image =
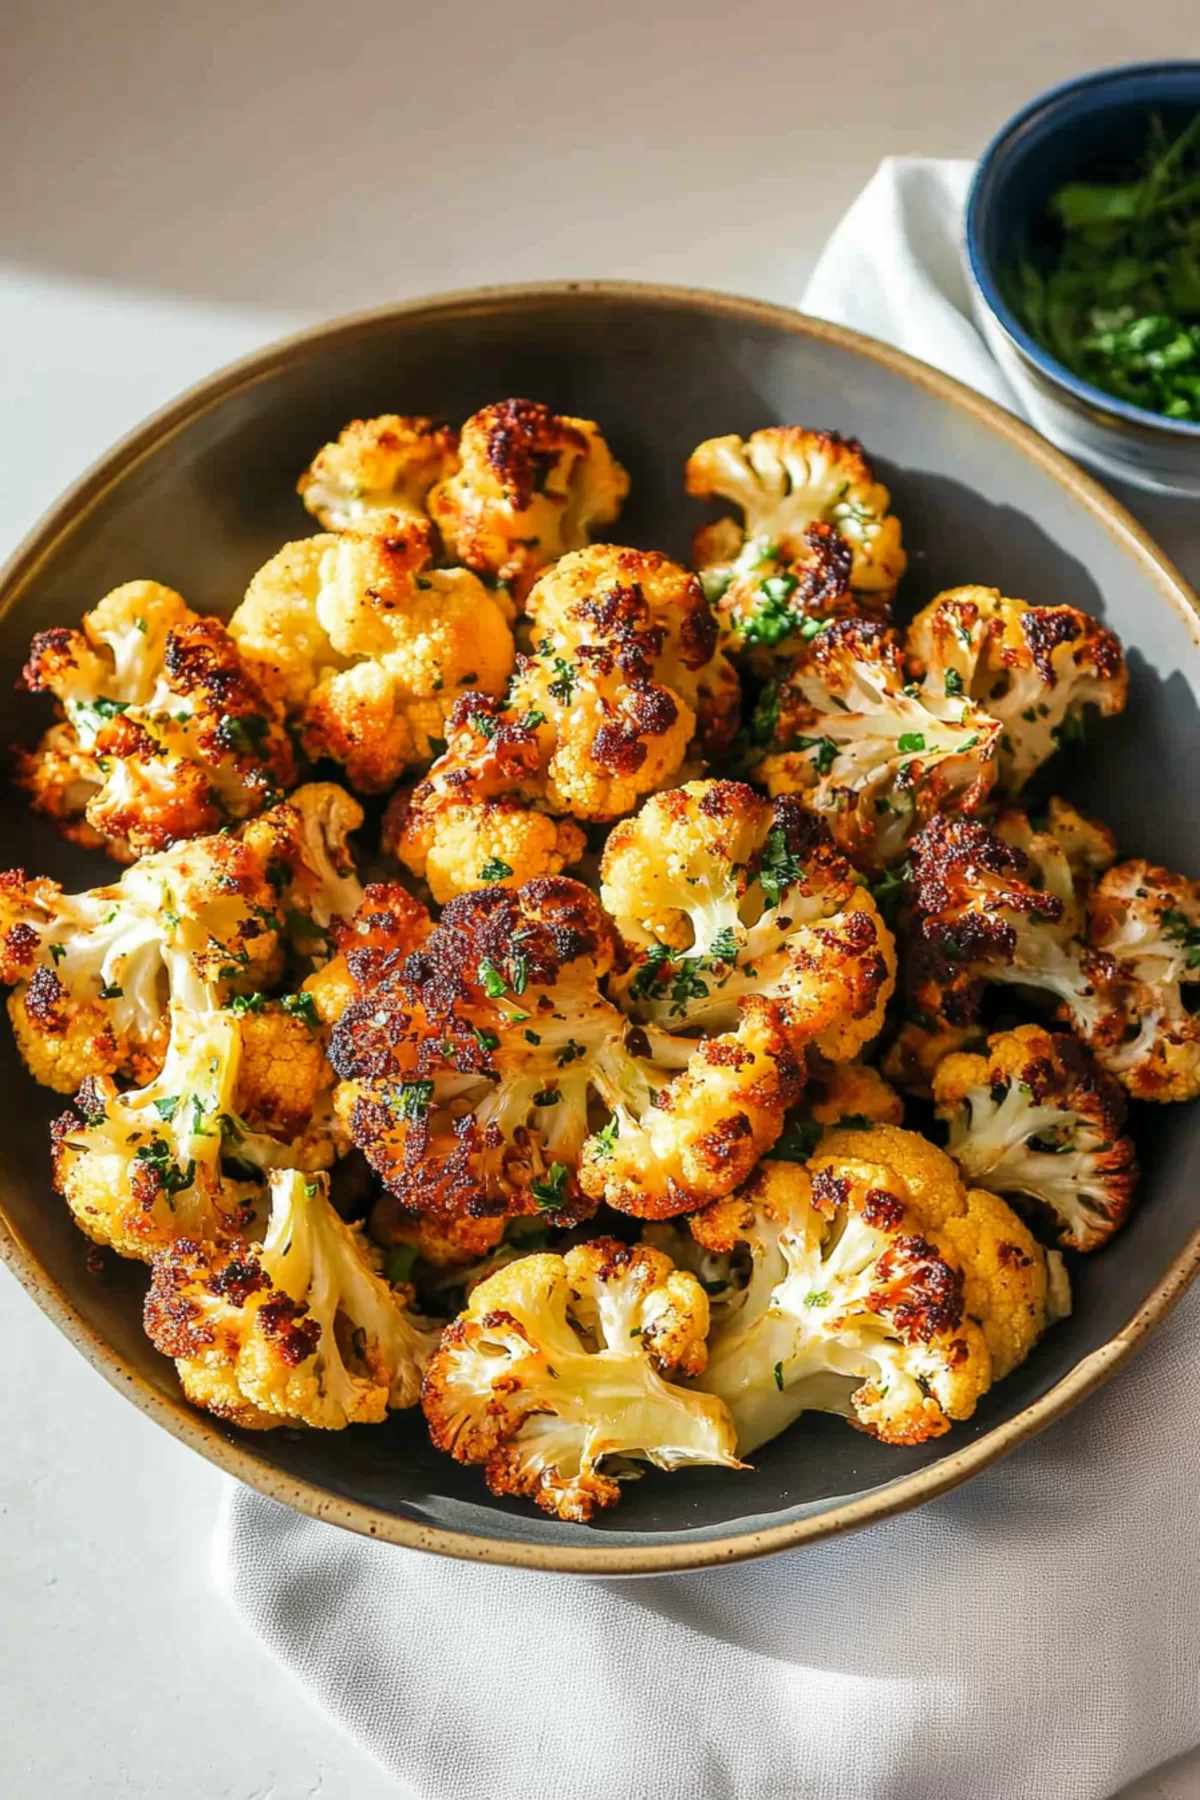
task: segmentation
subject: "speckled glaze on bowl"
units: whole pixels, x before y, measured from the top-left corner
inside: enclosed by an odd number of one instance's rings
[[[1193,596],[1135,523],[1077,469],[1012,417],[929,368],[856,334],[767,305],[717,295],[626,284],[567,284],[452,295],[341,321],[267,349],[193,390],[117,447],[43,520],[0,575],[0,679],[10,693],[32,631],[74,618],[112,584],[143,574],[176,586],[198,607],[229,612],[253,571],[285,540],[309,529],[293,490],[298,469],[350,417],[385,410],[442,413],[456,420],[501,394],[527,394],[600,420],[634,480],[622,536],[684,555],[698,514],[681,490],[684,458],[702,437],[782,421],[837,427],[862,437],[892,489],[912,559],[904,594],[913,607],[943,586],[981,580],[1022,596],[1072,602],[1107,619],[1132,649],[1130,711],[1102,732],[1093,757],[1072,772],[1068,791],[1112,822],[1125,848],[1197,874],[1200,634]],[[600,1575],[690,1569],[785,1549],[873,1522],[952,1488],[1049,1423],[1102,1382],[1167,1313],[1200,1263],[1200,1112],[1167,1106],[1142,1121],[1146,1197],[1114,1250],[1089,1259],[1077,1284],[1077,1309],[963,1426],[924,1448],[890,1449],[830,1418],[807,1419],[761,1451],[750,1474],[708,1470],[645,1477],[596,1527],[571,1526],[488,1495],[479,1474],[433,1452],[417,1414],[338,1434],[243,1434],[191,1410],[139,1327],[145,1270],[126,1263],[89,1275],[84,1241],[49,1188],[46,1124],[61,1104],[27,1079],[6,1031],[0,1042],[5,1154],[0,1176],[0,1251],[39,1304],[98,1369],[168,1430],[253,1487],[306,1513],[400,1544],[465,1558]],[[111,866],[65,845],[6,788],[0,794],[6,860],[80,885],[111,874]],[[45,716],[26,696],[13,703],[8,735],[31,738]]]
[[[1001,129],[981,158],[966,206],[966,255],[975,317],[991,350],[1030,419],[1054,443],[1099,472],[1155,492],[1200,497],[1200,424],[1168,418],[1116,399],[1076,377],[1030,334],[1003,297],[1003,274],[1019,260],[1032,223],[1042,217],[1049,197],[1067,180],[1116,178],[1144,148],[1149,114],[1158,110],[1170,127],[1179,127],[1200,109],[1200,61],[1164,61],[1096,71],[1059,86],[1030,103]]]

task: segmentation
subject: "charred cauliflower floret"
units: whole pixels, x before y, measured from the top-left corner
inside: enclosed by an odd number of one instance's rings
[[[463,1463],[481,1464],[491,1492],[524,1496],[560,1519],[587,1522],[597,1511],[617,1504],[627,1465],[646,1462],[667,1470],[706,1464],[737,1468],[733,1424],[721,1399],[679,1387],[670,1377],[693,1375],[704,1368],[709,1305],[695,1277],[675,1269],[663,1253],[602,1238],[558,1255],[531,1255],[510,1264],[475,1288],[465,1312],[447,1328],[425,1378],[423,1406],[434,1443]]]
[[[319,551],[289,545],[255,577],[229,629],[297,725],[306,752],[313,758],[329,757],[343,765],[351,784],[366,792],[386,792],[406,769],[426,764],[443,749],[446,722],[464,690],[500,694],[513,667],[514,643],[502,609],[474,575],[464,569],[432,569],[427,529],[413,524],[389,537],[350,533],[311,541]]]
[[[901,655],[890,630],[877,622],[846,619],[832,622],[813,634],[785,673],[761,694],[750,729],[754,775],[772,794],[793,793],[826,820],[839,846],[863,869],[878,871],[901,859],[913,834],[935,813],[972,812],[981,804],[993,782],[1000,726],[966,697],[906,687]]]
[[[806,535],[816,523],[832,527],[848,544],[851,556],[849,589],[860,597],[865,610],[885,610],[906,567],[899,520],[889,511],[889,491],[878,482],[860,444],[836,433],[808,431],[796,426],[758,430],[745,440],[734,434],[707,440],[692,453],[685,470],[688,494],[731,501],[743,511],[741,528],[727,520],[699,532],[692,555],[697,568],[712,571],[709,590],[715,593],[720,571],[732,569],[749,540],[789,560],[813,548]]]
[[[329,1201],[326,1177],[282,1170],[270,1176],[270,1222],[262,1245],[235,1240],[219,1246],[184,1238],[158,1254],[145,1309],[145,1327],[155,1347],[175,1360],[185,1394],[195,1404],[232,1423],[255,1430],[290,1424],[337,1431],[352,1423],[379,1423],[389,1410],[417,1404],[422,1374],[437,1342],[437,1331],[408,1309],[406,1291],[393,1287],[378,1271],[379,1254],[356,1227],[344,1223]]]
[[[952,1421],[968,1418],[992,1380],[990,1356],[981,1329],[966,1313],[964,1271],[928,1231],[902,1179],[886,1165],[867,1159],[845,1158],[821,1166],[814,1177],[795,1163],[765,1162],[745,1189],[693,1216],[691,1232],[708,1251],[749,1262],[740,1280],[721,1290],[710,1339],[708,1366],[697,1385],[726,1401],[735,1422],[739,1453],[748,1454],[809,1410],[838,1412],[889,1444],[918,1444],[947,1431]]]
[[[275,892],[284,927],[293,949],[302,960],[318,968],[329,959],[333,942],[331,931],[335,919],[353,917],[364,897],[349,839],[363,824],[363,807],[342,788],[332,783],[309,783],[295,790],[287,800],[244,828],[243,841],[259,858]]]
[[[871,598],[851,589],[853,554],[850,544],[833,526],[818,522],[807,527],[800,541],[787,547],[749,537],[731,565],[701,570],[701,582],[714,604],[724,647],[759,675],[770,675],[786,659],[801,652],[805,644],[835,618],[861,616]],[[878,609],[885,617],[890,609],[886,601]]]
[[[966,1316],[979,1324],[990,1355],[992,1380],[1001,1380],[1025,1359],[1047,1327],[1071,1311],[1069,1286],[1059,1253],[1045,1251],[1003,1199],[980,1188],[966,1189],[950,1156],[919,1134],[886,1124],[864,1130],[843,1126],[825,1135],[809,1167],[815,1187],[826,1173],[840,1179],[848,1162],[881,1164],[906,1191],[915,1214],[946,1256],[962,1271]]]
[[[731,665],[716,649],[716,627],[694,577],[659,554],[604,546],[569,555],[540,579],[529,598],[534,653],[520,657],[506,696],[498,703],[473,693],[462,698],[450,721],[446,753],[413,792],[397,802],[389,837],[405,866],[428,880],[439,901],[481,885],[480,870],[499,861],[498,880],[557,873],[581,856],[585,841],[572,819],[607,823],[677,776],[697,731],[710,754],[728,746],[736,726],[738,687]],[[555,820],[553,828],[533,818],[539,812]]]
[[[144,1087],[120,1093],[109,1077],[91,1077],[81,1086],[74,1113],[63,1114],[54,1126],[54,1182],[85,1234],[125,1256],[145,1260],[180,1236],[217,1238],[245,1228],[254,1209],[259,1172],[270,1167],[323,1167],[336,1157],[332,1112],[326,1107],[323,1122],[314,1119],[325,1065],[319,1054],[294,1062],[290,1069],[264,1062],[265,1045],[261,1031],[243,1076],[243,1018],[232,1011],[193,1011],[177,1005],[171,1008],[171,1033],[161,1072]],[[302,1134],[292,1141],[254,1128],[238,1109],[244,1103],[265,1123],[265,1108]],[[291,1022],[286,1015],[274,1027],[276,1053],[284,1048]]]
[[[63,716],[36,751],[20,756],[18,777],[37,809],[56,819],[68,836],[86,844],[102,843],[122,862],[251,816],[274,802],[297,779],[293,755],[277,709],[221,621],[195,614],[175,591],[144,580],[115,589],[84,617],[82,629],[54,628],[35,636],[23,677],[27,688],[54,694]]]
[[[428,491],[458,467],[458,433],[428,417],[385,415],[349,423],[334,441],[325,445],[299,480],[298,490],[307,509],[328,532],[350,531],[389,535],[427,518]]]
[[[736,1185],[773,1138],[799,1088],[799,1071],[771,1006],[742,1020],[736,1033],[703,1042],[636,1030],[598,989],[617,949],[612,928],[590,890],[563,878],[543,878],[515,891],[496,886],[455,898],[422,945],[405,958],[378,947],[344,952],[358,997],[338,1018],[330,1057],[342,1080],[336,1103],[352,1137],[382,1177],[389,1193],[376,1218],[378,1236],[414,1241],[410,1227],[418,1217],[445,1223],[466,1260],[495,1246],[511,1217],[542,1212],[561,1225],[588,1215],[601,1197],[630,1211],[680,1212]],[[387,940],[378,918],[387,890],[367,890],[380,938]]]
[[[831,843],[823,824],[790,798],[770,802],[740,782],[698,781],[657,796],[611,833],[603,857],[601,899],[633,953],[630,966],[613,984],[622,1004],[638,1019],[723,1030],[736,1022],[739,1005],[752,994],[775,1002],[796,1051],[813,1044],[832,1060],[847,1060],[878,1033],[895,978],[895,946],[870,894]]]
[[[1200,1093],[1200,1020],[1184,1000],[1184,988],[1200,980],[1200,885],[1174,872],[1137,859],[1111,868],[1101,876],[1089,898],[1088,942],[1096,958],[1115,960],[1115,979],[1122,1005],[1124,1028],[1118,1041],[1106,1043],[1097,1053],[1104,1067],[1113,1073],[1136,1099],[1155,1101],[1187,1100]]]
[[[1046,830],[1036,830],[1024,813],[1004,813],[991,831],[976,821],[935,817],[912,844],[911,909],[907,920],[904,962],[908,1005],[916,1020],[907,1025],[884,1066],[891,1077],[920,1091],[920,1077],[929,1078],[937,1059],[922,1048],[924,1034],[932,1033],[937,1049],[947,1052],[966,1047],[977,1022],[985,985],[995,983],[1047,991],[1057,1004],[1059,1014],[1105,1063],[1105,1047],[1120,1042],[1126,1024],[1112,959],[1098,953],[1086,942],[1086,868],[1073,864],[1081,837],[1078,815],[1062,804],[1051,809]]]
[[[629,489],[629,476],[613,456],[599,427],[593,421],[559,415],[536,401],[513,399],[487,406],[467,420],[461,431],[458,467],[431,490],[426,501],[451,559],[509,586],[520,601],[541,571],[566,553],[586,547],[594,529],[614,523]]]
[[[990,1037],[987,1055],[950,1055],[938,1066],[932,1085],[938,1116],[949,1127],[947,1149],[967,1180],[1000,1194],[1038,1203],[1053,1219],[1060,1245],[1079,1251],[1091,1251],[1106,1243],[1126,1217],[1138,1182],[1138,1163],[1132,1139],[1125,1135],[1126,1105],[1120,1085],[1100,1068],[1073,1036],[1028,1025]]]
[[[1001,784],[1015,793],[1059,746],[1080,731],[1086,706],[1095,705],[1104,717],[1123,711],[1127,695],[1127,672],[1119,639],[1090,616],[1070,606],[1034,606],[987,588],[965,586],[941,594],[914,619],[907,636],[908,658],[926,696],[963,698],[975,703],[1000,722],[999,767]]]
[[[35,1078],[58,1092],[73,1093],[86,1077],[120,1073],[145,1081],[160,1067],[166,1049],[170,1000],[197,1010],[221,1006],[235,992],[252,992],[269,985],[278,971],[280,926],[275,892],[257,855],[230,836],[197,840],[140,860],[113,885],[69,896],[48,879],[27,880],[19,869],[0,876],[0,979],[14,985],[8,1008],[19,1050]]]

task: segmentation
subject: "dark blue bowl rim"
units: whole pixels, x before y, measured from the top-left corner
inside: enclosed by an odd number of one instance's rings
[[[1143,428],[1151,427],[1190,441],[1200,437],[1200,422],[1177,420],[1113,397],[1105,391],[1078,378],[1032,337],[1005,302],[983,256],[978,226],[983,187],[995,158],[1009,139],[1035,115],[1059,108],[1063,102],[1082,91],[1135,77],[1191,70],[1200,81],[1200,59],[1167,59],[1113,66],[1074,77],[1043,92],[1015,114],[996,132],[979,160],[968,194],[966,213],[966,248],[971,274],[987,306],[1016,345],[1052,381],[1092,407]]]

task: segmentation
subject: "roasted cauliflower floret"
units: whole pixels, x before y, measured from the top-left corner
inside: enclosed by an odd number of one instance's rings
[[[218,1246],[185,1238],[157,1254],[145,1311],[146,1330],[158,1350],[174,1358],[187,1398],[232,1423],[259,1430],[288,1423],[337,1430],[353,1423],[380,1423],[390,1409],[415,1405],[423,1372],[437,1342],[437,1330],[409,1311],[406,1295],[379,1274],[379,1254],[356,1227],[344,1223],[329,1201],[326,1177],[281,1170],[270,1177],[271,1219],[262,1245],[237,1240]]]
[[[593,530],[615,522],[630,485],[627,473],[614,458],[599,427],[591,421],[556,414],[543,404],[515,398],[488,406],[468,419],[461,432],[458,466],[433,488],[426,501],[450,558],[510,586],[518,601],[524,597],[541,570],[565,554],[588,545]]]
[[[445,726],[459,696],[467,689],[500,694],[513,667],[513,641],[503,611],[475,576],[462,569],[431,569],[428,532],[411,525],[389,538],[352,532],[322,540],[319,555],[291,545],[255,577],[229,628],[245,653],[258,661],[298,727],[306,752],[315,759],[326,756],[344,765],[351,784],[367,792],[385,792],[406,769],[427,763],[443,749]],[[294,643],[278,646],[278,635],[304,613]]]
[[[540,580],[528,599],[535,651],[520,658],[506,697],[498,703],[473,693],[461,699],[450,721],[446,753],[413,792],[397,802],[390,836],[404,865],[429,879],[439,900],[480,885],[479,870],[495,857],[514,872],[555,874],[583,853],[583,836],[567,823],[550,829],[531,820],[531,812],[604,823],[632,809],[645,794],[665,786],[679,773],[698,727],[711,752],[729,743],[736,722],[738,689],[732,666],[715,650],[715,624],[693,577],[657,553],[597,547],[566,557]],[[508,837],[517,855],[492,850],[490,839]]]
[[[1153,1101],[1189,1100],[1200,1093],[1200,1019],[1184,1000],[1184,987],[1200,981],[1200,883],[1138,859],[1112,867],[1099,880],[1088,899],[1088,942],[1093,955],[1105,963],[1115,958],[1114,978],[1120,997],[1124,1030],[1096,1050],[1099,1059],[1137,1099]]]
[[[358,996],[335,1025],[330,1058],[343,1081],[337,1095],[338,1112],[390,1191],[375,1225],[380,1237],[403,1236],[412,1217],[489,1223],[490,1240],[473,1227],[460,1247],[477,1256],[499,1241],[509,1217],[545,1211],[562,1225],[587,1216],[601,1196],[628,1210],[682,1211],[734,1186],[781,1127],[784,1110],[799,1090],[799,1070],[769,1005],[726,1038],[701,1042],[636,1031],[598,989],[617,949],[612,929],[594,896],[574,881],[545,878],[515,891],[496,886],[454,899],[425,943],[405,960],[379,952],[345,952]],[[381,890],[368,891],[377,909]]]
[[[906,1190],[913,1209],[927,1233],[962,1272],[966,1315],[978,1324],[987,1343],[993,1380],[1000,1380],[1025,1359],[1048,1325],[1070,1312],[1069,1286],[1058,1252],[1046,1252],[1004,1200],[981,1189],[966,1189],[950,1156],[919,1134],[888,1125],[875,1125],[866,1131],[845,1126],[825,1134],[810,1166],[815,1188],[826,1172],[840,1179],[848,1162],[881,1164]]]
[[[30,690],[54,693],[64,716],[35,751],[21,756],[18,777],[38,809],[56,819],[79,842],[102,842],[121,861],[251,816],[279,797],[297,779],[293,755],[279,712],[260,686],[222,622],[194,614],[178,594],[153,582],[133,582],[110,593],[84,618],[82,629],[56,628],[35,637],[23,679]]]
[[[162,1070],[147,1086],[121,1093],[107,1076],[89,1078],[81,1087],[74,1112],[61,1116],[54,1126],[54,1182],[86,1235],[128,1257],[145,1260],[180,1236],[218,1238],[246,1228],[259,1192],[253,1179],[262,1168],[328,1165],[335,1155],[330,1127],[311,1129],[323,1064],[296,1067],[289,1078],[280,1070],[267,1074],[259,1051],[242,1078],[242,1018],[230,1011],[192,1011],[176,1005],[171,1010],[171,1033]],[[275,1103],[303,1126],[304,1135],[293,1143],[253,1129],[238,1111],[239,1098],[261,1113],[269,1082]]]
[[[1126,1217],[1138,1183],[1138,1163],[1132,1139],[1125,1135],[1126,1107],[1122,1089],[1071,1036],[1028,1025],[990,1037],[987,1055],[950,1055],[939,1065],[932,1083],[939,1118],[949,1127],[947,1149],[967,1180],[998,1194],[1038,1203],[1053,1219],[1059,1244],[1078,1251],[1092,1251],[1108,1241]]]
[[[846,1060],[878,1033],[895,978],[895,947],[869,892],[831,844],[825,827],[793,800],[768,801],[740,782],[699,781],[657,796],[611,833],[603,857],[601,899],[633,952],[629,969],[614,981],[615,992],[635,1018],[723,1030],[735,1023],[739,1005],[752,994],[774,1001],[797,1051],[812,1043],[833,1060]]]
[[[325,445],[299,480],[298,489],[305,506],[327,532],[358,531],[388,535],[427,518],[428,491],[458,467],[458,433],[428,417],[384,415],[367,420],[354,420],[344,427],[336,440]]]
[[[333,942],[331,931],[335,919],[353,917],[364,897],[349,839],[363,824],[363,807],[342,788],[332,783],[309,783],[293,791],[288,800],[249,824],[243,832],[244,842],[259,858],[276,893],[284,927],[294,950],[303,961],[318,968],[328,960]]]
[[[723,646],[758,674],[769,675],[786,659],[801,652],[805,644],[835,618],[860,616],[871,598],[851,590],[853,555],[849,542],[831,525],[818,522],[806,528],[800,541],[785,548],[751,537],[742,546],[733,564],[701,570],[701,583],[714,603]],[[890,609],[886,602],[878,609],[885,617]]]
[[[426,1375],[422,1402],[433,1442],[461,1462],[481,1464],[492,1493],[526,1496],[560,1519],[587,1522],[598,1511],[616,1504],[627,1463],[647,1462],[667,1470],[704,1464],[737,1468],[733,1426],[722,1400],[678,1387],[670,1377],[697,1373],[704,1365],[708,1302],[696,1280],[654,1249],[602,1239],[558,1255],[531,1255],[510,1264],[473,1289],[466,1311],[447,1328]]]
[[[753,774],[772,794],[793,793],[826,820],[840,847],[862,868],[875,872],[901,859],[914,833],[935,813],[974,812],[993,783],[1000,726],[967,698],[906,688],[901,656],[891,631],[876,621],[835,620],[811,636],[780,680],[769,685],[760,697],[750,729]]]
[[[279,920],[275,893],[257,856],[233,838],[220,836],[195,841],[140,860],[113,885],[69,896],[48,879],[27,880],[19,869],[0,875],[0,979],[14,986],[8,1005],[19,1050],[36,1079],[62,1093],[73,1093],[86,1077],[120,1073],[145,1081],[160,1067],[166,1048],[170,999],[197,1010],[220,1006],[232,993],[268,987],[279,969]]]
[[[909,660],[926,696],[962,698],[976,703],[1000,722],[999,769],[1002,786],[1017,792],[1062,743],[1079,732],[1086,706],[1095,705],[1104,717],[1123,711],[1127,695],[1127,673],[1119,639],[1092,617],[1069,606],[1032,606],[988,588],[964,587],[943,592],[915,618],[906,637]]]
[[[735,1421],[739,1453],[746,1454],[776,1435],[806,1410],[837,1411],[889,1444],[920,1443],[945,1432],[954,1420],[969,1418],[992,1379],[989,1353],[981,1329],[967,1316],[962,1269],[930,1235],[901,1178],[883,1163],[848,1158],[820,1167],[813,1179],[797,1164],[766,1161],[745,1189],[693,1216],[691,1232],[708,1251],[749,1261],[746,1277],[721,1291],[709,1343],[708,1367],[697,1385],[725,1400]]]
[[[886,608],[906,567],[899,520],[891,513],[889,492],[876,479],[860,444],[832,432],[807,431],[799,427],[775,427],[757,431],[744,440],[735,434],[707,440],[692,453],[685,470],[688,494],[728,500],[742,509],[741,531],[729,522],[702,530],[693,549],[696,566],[707,570],[733,564],[748,539],[778,549],[786,557],[803,556],[808,531],[815,523],[830,526],[848,543],[851,553],[850,590],[862,596],[867,610]]]

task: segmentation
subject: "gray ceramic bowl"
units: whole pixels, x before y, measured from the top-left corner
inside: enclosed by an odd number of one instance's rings
[[[783,309],[714,295],[619,284],[575,285],[454,295],[340,322],[267,350],[196,389],[117,447],[39,526],[0,576],[0,679],[10,693],[33,630],[73,619],[112,584],[144,574],[176,586],[200,608],[231,610],[252,572],[284,541],[308,528],[293,489],[298,469],[350,417],[388,409],[442,413],[456,420],[502,394],[527,394],[601,421],[634,480],[622,531],[633,542],[685,554],[697,512],[681,493],[684,458],[702,437],[781,421],[840,427],[863,438],[892,489],[912,560],[905,593],[914,606],[943,586],[981,580],[1022,596],[1072,602],[1106,619],[1130,645],[1133,680],[1129,713],[1103,732],[1090,765],[1072,770],[1070,792],[1110,820],[1125,847],[1197,874],[1200,653],[1195,601],[1127,514],[1033,433],[956,383],[881,345]],[[415,1416],[340,1434],[239,1434],[183,1404],[171,1366],[150,1349],[138,1323],[145,1271],[128,1263],[89,1275],[84,1242],[49,1189],[46,1126],[57,1102],[26,1078],[6,1032],[0,1046],[6,1156],[0,1176],[0,1248],[17,1276],[90,1361],[165,1427],[249,1484],[297,1508],[403,1544],[470,1558],[604,1574],[690,1568],[790,1547],[887,1516],[962,1481],[1062,1413],[1105,1378],[1171,1307],[1200,1260],[1200,1113],[1166,1106],[1142,1122],[1146,1196],[1114,1252],[1093,1256],[1078,1273],[1076,1311],[1015,1375],[987,1396],[972,1422],[922,1449],[890,1449],[830,1418],[807,1419],[760,1452],[754,1472],[650,1474],[596,1527],[571,1526],[488,1496],[479,1473],[435,1454]],[[69,849],[6,788],[0,795],[7,860],[81,885],[109,873],[109,865]],[[44,723],[43,708],[25,696],[15,703],[9,733],[28,738]]]
[[[1075,78],[1032,101],[1000,130],[980,160],[966,208],[966,256],[975,316],[990,348],[1029,418],[1053,442],[1101,473],[1155,492],[1200,497],[1200,424],[1168,418],[1117,399],[1075,376],[1029,333],[1005,298],[1005,274],[1027,250],[1050,196],[1067,180],[1110,180],[1134,162],[1144,149],[1150,115],[1157,112],[1174,133],[1200,111],[1200,61],[1174,60],[1100,70]]]

